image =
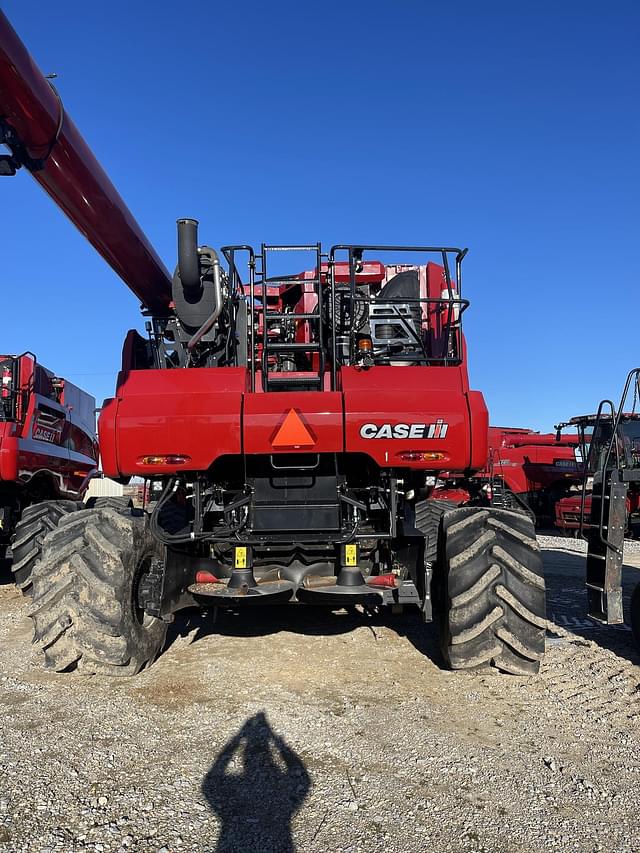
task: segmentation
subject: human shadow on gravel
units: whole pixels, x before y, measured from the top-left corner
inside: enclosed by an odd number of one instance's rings
[[[265,714],[261,712],[246,720],[239,732],[227,742],[204,779],[202,787],[203,794],[220,822],[220,832],[215,853],[295,853],[291,824],[293,817],[303,804],[311,785],[311,779],[302,760],[271,727]]]
[[[417,650],[428,658],[439,668],[444,668],[444,662],[440,653],[436,625],[423,623],[416,608],[407,607],[404,613],[396,615],[384,610],[377,613],[366,614],[358,610],[332,610],[327,607],[298,604],[246,608],[235,611],[220,608],[214,622],[213,611],[187,610],[178,615],[175,622],[170,626],[165,645],[165,651],[180,637],[184,637],[194,632],[192,642],[196,642],[207,636],[216,635],[232,637],[258,637],[285,631],[305,636],[336,636],[350,633],[364,626],[371,630],[373,639],[377,639],[376,628],[385,627],[408,639]]]
[[[636,665],[640,665],[640,653],[635,645],[629,625],[629,606],[631,594],[635,586],[640,580],[640,573],[637,569],[623,568],[623,601],[626,625],[605,625],[589,618],[587,614],[587,602],[585,584],[586,563],[584,554],[558,549],[545,549],[543,553],[545,564],[545,575],[547,591],[547,618],[563,629],[583,638],[591,641]]]

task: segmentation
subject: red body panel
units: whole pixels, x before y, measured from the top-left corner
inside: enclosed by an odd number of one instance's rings
[[[18,439],[15,434],[15,425],[11,423],[0,423],[0,481],[10,482],[14,482],[18,480]]]
[[[471,442],[470,470],[479,471],[485,466],[489,451],[488,437],[489,433],[489,414],[482,392],[469,390],[467,396],[472,427],[470,438]]]
[[[396,367],[380,366],[365,370],[344,367],[341,371],[342,392],[310,392],[248,393],[248,373],[244,368],[123,371],[119,377],[116,398],[105,402],[99,421],[103,470],[107,476],[168,474],[178,470],[205,471],[220,457],[237,454],[303,453],[367,453],[380,467],[405,467],[437,471],[445,469],[464,471],[486,461],[486,410],[481,394],[467,391],[466,375],[462,367]],[[291,447],[273,446],[274,436],[292,408],[313,433],[314,443]],[[434,437],[366,437],[373,427],[395,430],[398,425],[421,427],[433,425]],[[180,466],[142,463],[145,456],[178,455],[190,457]],[[438,459],[404,460],[399,454],[412,451],[442,453]]]
[[[580,516],[582,500],[581,495],[572,495],[564,498],[557,502],[555,506],[555,522],[557,527],[561,530],[577,530],[580,526]],[[591,509],[591,496],[589,493],[585,498],[584,527],[587,528]]]
[[[32,172],[34,178],[145,305],[158,314],[166,313],[171,299],[171,286],[169,274],[124,202],[91,151],[71,119],[65,114],[60,125],[62,104],[0,9],[0,114],[14,130],[33,159],[46,158],[42,168]]]
[[[344,448],[342,395],[338,392],[282,392],[271,394],[246,394],[244,398],[243,429],[244,451],[249,454],[271,454],[275,452],[330,453],[341,453]],[[278,445],[274,446],[273,442],[286,416],[292,409],[298,414],[311,437],[308,444],[301,445]]]
[[[190,458],[179,469],[205,471],[220,456],[241,453],[241,417],[243,393],[246,387],[247,373],[243,368],[207,369],[196,370],[135,370],[119,373],[116,397],[107,401],[100,415],[99,430],[103,470],[106,476],[166,474],[178,469],[165,465],[147,465],[141,461],[144,456],[184,454]]]
[[[455,368],[432,367],[428,369],[417,367],[377,367],[367,371],[343,367],[342,380],[345,405],[346,452],[365,453],[374,459],[380,467],[409,467],[430,470],[464,470],[470,466],[471,457],[469,412],[462,372]],[[379,437],[364,437],[373,434],[368,425],[407,425],[436,424],[440,419],[447,427],[446,431],[434,429],[435,437],[416,437],[417,429],[411,437],[411,427],[407,436],[390,438],[384,433]],[[439,460],[405,461],[399,454],[413,452],[434,452],[444,454]]]
[[[54,494],[67,498],[80,498],[97,467],[98,452],[94,424],[95,399],[64,380],[58,380],[57,390],[51,385],[51,374],[38,364],[30,354],[18,357],[0,356],[0,360],[9,359],[18,362],[18,373],[15,418],[0,422],[0,481],[28,486],[33,477],[45,478]]]

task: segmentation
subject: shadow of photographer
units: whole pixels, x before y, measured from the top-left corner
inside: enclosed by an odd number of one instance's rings
[[[311,780],[303,762],[284,740],[273,731],[265,715],[261,712],[248,719],[237,734],[225,745],[204,780],[202,788],[205,797],[221,824],[216,853],[296,853],[291,830],[292,819],[304,802],[311,784]]]

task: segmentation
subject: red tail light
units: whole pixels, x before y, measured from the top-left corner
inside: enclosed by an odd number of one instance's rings
[[[138,459],[138,464],[141,465],[152,466],[165,465],[169,466],[182,465],[192,460],[191,457],[187,455],[175,454],[167,454],[165,455],[151,455],[140,457]]]
[[[427,462],[445,460],[446,458],[446,454],[441,452],[429,451],[424,452],[422,451],[400,451],[397,455],[401,460],[409,462]]]

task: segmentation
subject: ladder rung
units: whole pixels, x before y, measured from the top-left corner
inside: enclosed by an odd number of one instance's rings
[[[319,246],[317,245],[310,246],[298,245],[263,245],[263,251],[306,251],[319,252]]]
[[[589,589],[603,593],[605,592],[605,588],[601,586],[596,584],[588,583],[588,582],[584,585]]]
[[[264,316],[268,322],[275,320],[282,320],[286,319],[293,320],[319,320],[321,316],[317,313],[274,313],[267,311]]]
[[[275,388],[279,385],[288,388],[296,387],[301,388],[305,387],[322,388],[322,376],[289,376],[285,373],[277,373],[275,374],[270,374],[265,384],[267,388]]]
[[[256,282],[255,287],[259,287],[263,286],[268,287],[279,287],[283,285],[293,285],[304,284],[321,285],[321,282],[316,279],[285,279],[269,278]]]
[[[266,349],[267,354],[271,352],[286,352],[290,351],[315,352],[319,351],[320,347],[319,343],[274,343],[268,342]]]
[[[322,377],[316,374],[303,375],[293,372],[292,373],[284,372],[280,373],[267,373],[267,383],[283,384],[286,383],[308,383],[312,384],[321,383]]]

